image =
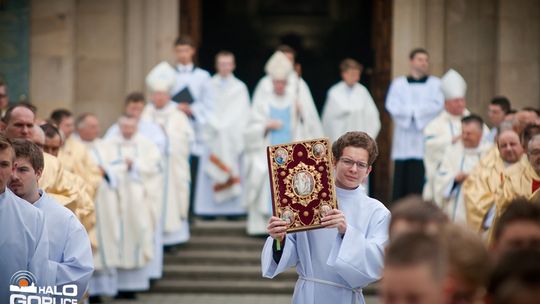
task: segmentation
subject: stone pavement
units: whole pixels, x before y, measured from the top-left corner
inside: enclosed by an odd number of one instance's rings
[[[291,295],[285,295],[281,294],[277,295],[270,295],[266,294],[262,295],[232,295],[228,294],[224,295],[216,294],[140,294],[137,301],[114,301],[113,304],[254,304],[287,304],[291,303]],[[378,303],[377,298],[372,296],[366,296],[366,304],[374,304]]]

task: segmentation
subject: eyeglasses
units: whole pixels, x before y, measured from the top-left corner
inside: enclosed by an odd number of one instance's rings
[[[352,168],[355,164],[359,169],[366,169],[370,166],[366,163],[362,162],[355,162],[355,161],[348,158],[340,158],[340,160],[343,164],[344,166],[348,168]]]

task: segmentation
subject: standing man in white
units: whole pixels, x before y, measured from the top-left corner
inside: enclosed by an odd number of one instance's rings
[[[241,164],[244,147],[244,132],[249,121],[250,104],[248,91],[246,85],[233,74],[235,67],[235,56],[231,52],[221,51],[216,56],[216,66],[217,74],[212,77],[213,90],[215,94],[215,114],[208,122],[202,132],[203,139],[207,144],[203,147],[203,151],[199,161],[201,170],[197,177],[197,185],[194,206],[194,213],[199,216],[238,216],[246,213],[242,199],[243,179],[241,175]]]
[[[429,55],[425,49],[418,48],[411,51],[409,56],[410,72],[409,76],[400,76],[392,81],[386,99],[386,108],[392,118],[394,126],[391,157],[394,162],[393,188],[392,201],[395,201],[410,194],[421,194],[424,183],[424,140],[423,131],[427,124],[443,110],[444,98],[440,88],[440,79],[428,74],[429,66]]]
[[[351,131],[361,131],[366,132],[371,138],[376,138],[381,128],[381,124],[378,110],[367,88],[359,83],[362,67],[356,60],[348,58],[341,62],[340,67],[342,81],[332,86],[328,92],[322,118],[323,127],[325,135],[329,137],[331,141],[335,141],[340,136],[346,132]]]
[[[379,279],[382,271],[384,249],[388,239],[388,228],[390,220],[390,213],[382,203],[367,196],[361,185],[371,171],[373,162],[377,159],[378,151],[376,142],[364,132],[348,132],[339,138],[332,146],[332,151],[335,170],[335,181],[337,198],[339,209],[330,210],[321,220],[322,229],[286,234],[287,222],[277,217],[271,217],[267,227],[268,237],[262,252],[261,263],[263,277],[272,278],[292,267],[296,267],[299,278],[296,284],[292,302],[296,304],[305,303],[364,303],[362,288]],[[281,241],[281,250],[277,250],[276,240]]]

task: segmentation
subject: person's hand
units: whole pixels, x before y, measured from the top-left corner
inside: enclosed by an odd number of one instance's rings
[[[468,176],[468,174],[463,172],[461,172],[457,174],[455,178],[455,182],[458,183],[462,183]]]
[[[192,114],[191,106],[187,103],[185,102],[180,102],[177,107],[180,110],[186,114],[186,115],[191,116],[192,116],[193,112]]]
[[[282,128],[283,124],[280,120],[270,120],[267,122],[266,129],[269,130],[278,130]]]
[[[321,225],[326,228],[337,228],[339,233],[342,235],[344,235],[346,231],[347,227],[347,225],[344,213],[341,210],[337,209],[333,209],[329,211],[328,211],[325,216],[321,219]]]
[[[286,234],[286,230],[288,226],[286,222],[278,217],[272,216],[269,221],[267,228],[267,233],[274,239],[281,241],[285,238]]]
[[[454,136],[452,139],[452,144],[454,144],[460,140],[461,140],[462,135],[461,137],[461,135],[456,135],[458,136]]]
[[[133,165],[133,161],[131,159],[127,159],[125,160],[128,170],[131,170]]]

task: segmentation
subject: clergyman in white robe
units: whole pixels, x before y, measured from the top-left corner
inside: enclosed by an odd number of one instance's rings
[[[167,139],[165,153],[163,161],[164,171],[163,205],[161,209],[163,224],[163,244],[167,245],[171,245],[188,242],[190,236],[188,219],[190,187],[190,167],[189,163],[190,145],[194,135],[193,130],[186,115],[177,109],[175,103],[171,101],[162,108],[158,109],[152,104],[147,104],[141,118],[143,120],[152,122],[160,126],[165,133]]]
[[[462,187],[462,183],[457,183],[455,179],[459,173],[469,174],[473,170],[484,154],[486,150],[486,146],[480,146],[476,148],[465,148],[462,142],[458,141],[446,149],[441,162],[436,172],[433,183],[434,185],[434,201],[439,205],[452,221],[462,223],[466,223],[467,219],[467,210],[463,198]]]
[[[339,235],[337,228],[327,228],[287,234],[282,250],[281,257],[274,258],[274,239],[270,236],[266,241],[262,253],[261,262],[263,277],[272,278],[292,267],[296,267],[299,278],[295,287],[292,303],[364,303],[362,288],[379,279],[382,272],[384,248],[388,240],[388,228],[390,220],[390,213],[382,203],[367,196],[361,186],[353,190],[336,188],[337,198],[340,210],[345,214],[347,229],[343,237]]]
[[[43,212],[48,233],[49,245],[49,258],[50,264],[56,275],[56,280],[55,285],[59,287],[68,284],[75,284],[77,287],[77,299],[80,300],[87,289],[89,281],[94,269],[93,264],[92,250],[87,232],[75,215],[46,193],[39,189],[41,196],[33,205]]]
[[[11,190],[4,188],[0,194],[0,245],[0,287],[0,303],[9,303],[10,291],[9,287],[12,276],[19,271],[30,271],[36,278],[36,286],[54,285],[54,273],[50,278],[48,265],[49,255],[49,251],[48,234],[43,213],[38,209],[15,195]]]
[[[203,129],[203,138],[206,143],[199,161],[199,171],[197,175],[197,179],[194,206],[194,214],[204,216],[229,215],[245,215],[245,207],[242,200],[243,177],[241,175],[241,164],[244,148],[244,131],[248,124],[250,105],[248,91],[246,85],[232,74],[225,78],[217,74],[212,79],[213,90],[215,94],[215,114]]]
[[[352,87],[348,85],[343,81],[340,82],[331,87],[328,93],[322,117],[322,122],[325,135],[329,137],[332,142],[338,139],[340,136],[349,131],[361,131],[365,132],[373,138],[376,138],[381,128],[379,113],[374,101],[366,87],[356,82]]]

